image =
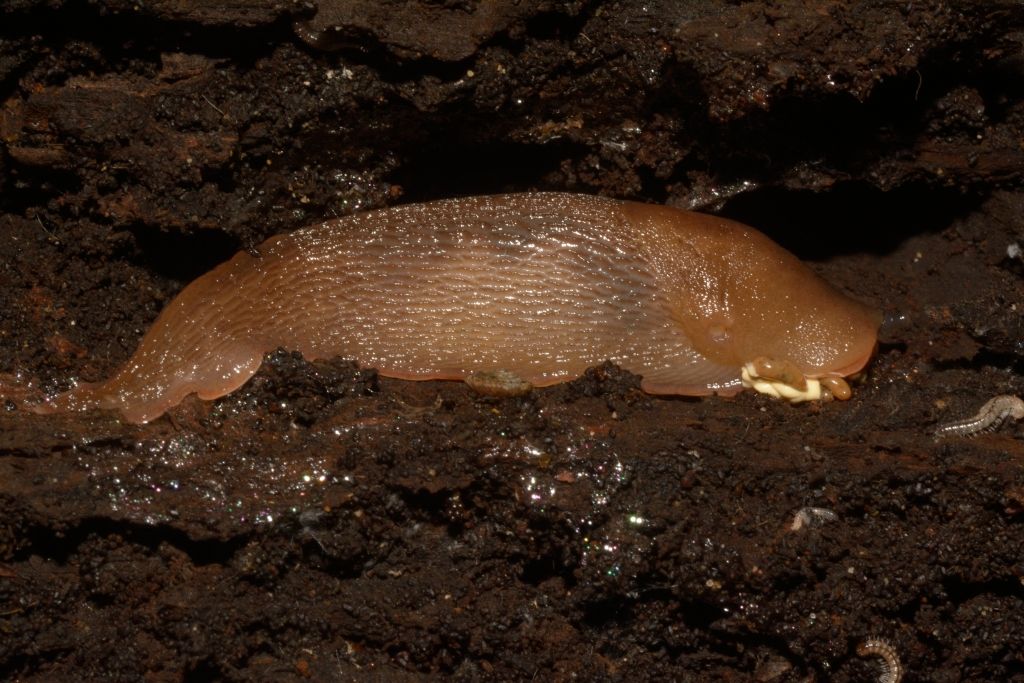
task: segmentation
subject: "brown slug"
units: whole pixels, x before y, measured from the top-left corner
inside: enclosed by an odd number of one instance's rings
[[[31,408],[37,412],[114,408],[131,422],[151,421],[192,393],[209,400],[236,390],[258,370],[265,352],[280,347],[299,351],[308,359],[344,356],[391,378],[459,380],[480,372],[506,371],[537,387],[575,379],[589,367],[609,360],[642,377],[642,389],[653,394],[731,395],[748,386],[792,400],[816,399],[830,390],[840,398],[850,395],[843,377],[863,369],[875,347],[881,313],[838,292],[790,254],[757,231],[729,220],[666,207],[574,194],[524,193],[451,199],[378,210],[326,222],[267,239],[254,256],[243,252],[188,285],[162,312],[127,363],[109,381],[78,385]]]

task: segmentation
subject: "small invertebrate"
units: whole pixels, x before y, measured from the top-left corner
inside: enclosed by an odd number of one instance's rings
[[[818,526],[837,521],[839,517],[835,512],[829,509],[817,507],[803,507],[796,513],[790,526],[790,530],[794,532],[798,531],[806,527]]]
[[[904,671],[898,655],[894,647],[887,641],[878,637],[870,637],[856,646],[856,652],[859,657],[878,657],[883,660],[881,674],[878,679],[878,683],[901,683]]]
[[[1024,417],[1024,402],[1019,397],[1012,395],[999,395],[987,401],[973,417],[940,425],[934,431],[935,437],[962,436],[970,437],[982,432],[993,431],[1003,424],[1009,417],[1016,421]]]
[[[534,388],[532,384],[524,380],[518,374],[502,369],[484,370],[472,373],[466,376],[464,380],[467,385],[477,393],[483,396],[500,397],[513,397],[526,395]]]
[[[873,355],[881,313],[838,292],[793,256],[756,230],[721,218],[665,207],[573,194],[525,193],[444,200],[361,213],[270,238],[253,254],[242,252],[190,284],[164,309],[127,363],[105,383],[80,384],[29,409],[47,412],[100,408],[117,409],[131,422],[148,422],[193,393],[208,400],[233,392],[257,372],[265,352],[284,346],[311,359],[345,356],[386,376],[410,380],[464,380],[480,372],[507,371],[538,388],[574,379],[590,367],[609,360],[642,377],[642,388],[651,394],[732,395],[747,387],[794,401],[821,398],[823,384],[837,399],[850,395],[843,377],[859,372]]]

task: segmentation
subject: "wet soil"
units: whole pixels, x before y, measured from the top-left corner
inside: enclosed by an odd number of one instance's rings
[[[372,680],[873,681],[883,660],[856,656],[856,645],[875,635],[892,644],[910,681],[1024,681],[1024,423],[967,438],[933,439],[934,425],[970,416],[991,396],[1024,392],[1024,143],[1024,8],[1018,2],[638,2],[469,0],[465,2],[80,2],[12,0],[0,8],[0,367],[6,399],[0,417],[0,679],[28,681]],[[441,197],[534,189],[590,192],[717,212],[761,228],[842,289],[891,312],[876,359],[849,402],[791,406],[746,392],[733,399],[659,399],[640,392],[637,378],[608,365],[574,382],[510,398],[480,398],[460,383],[391,381],[341,359],[310,363],[286,349],[268,355],[260,372],[242,390],[212,403],[192,398],[149,425],[127,425],[105,412],[40,417],[18,409],[17,388],[30,382],[47,392],[107,376],[125,360],[160,309],[191,279],[267,236],[358,210]]]

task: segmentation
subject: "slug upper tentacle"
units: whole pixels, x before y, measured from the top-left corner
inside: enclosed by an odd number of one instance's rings
[[[192,392],[207,400],[232,392],[256,372],[266,351],[281,347],[297,350],[310,359],[343,355],[388,376],[409,379],[462,379],[481,372],[508,371],[529,385],[544,386],[576,378],[589,367],[610,360],[642,377],[644,391],[666,394],[734,394],[759,371],[779,386],[826,385],[865,366],[874,348],[880,313],[839,293],[790,254],[755,230],[724,219],[670,208],[572,194],[528,193],[445,200],[368,212],[302,229],[263,242],[256,257],[243,252],[190,284],[162,312],[129,361],[107,382],[80,386],[36,406],[37,412],[113,407],[134,423],[152,420]]]

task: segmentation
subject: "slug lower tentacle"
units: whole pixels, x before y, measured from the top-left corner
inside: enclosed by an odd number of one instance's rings
[[[768,383],[803,383],[853,374],[867,363],[874,349],[880,313],[839,293],[790,254],[755,230],[724,219],[670,208],[572,194],[528,193],[447,200],[389,208],[331,221],[269,239],[258,248],[258,256],[241,253],[187,286],[162,312],[129,361],[109,381],[77,387],[35,407],[38,412],[106,407],[120,410],[128,421],[144,422],[157,417],[192,392],[205,399],[222,396],[241,386],[258,369],[264,353],[279,346],[300,351],[307,359],[346,356],[387,376],[408,379],[462,379],[479,373],[510,372],[529,385],[544,386],[576,378],[588,367],[610,360],[643,377],[642,389],[654,394],[731,395],[743,389],[742,368],[759,359],[771,359],[780,376]]]

